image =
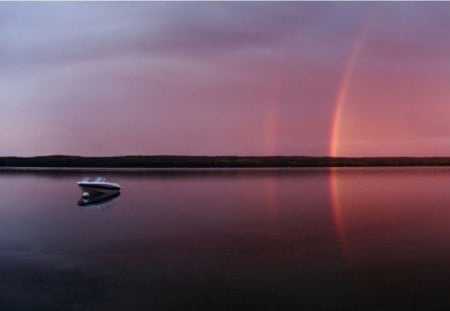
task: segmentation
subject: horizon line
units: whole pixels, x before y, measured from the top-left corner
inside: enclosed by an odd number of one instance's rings
[[[226,154],[218,155],[202,155],[198,154],[194,155],[182,154],[137,154],[115,155],[84,155],[62,154],[48,154],[44,155],[0,155],[0,158],[27,158],[50,157],[68,157],[91,158],[109,158],[132,157],[204,157],[208,158],[221,157],[248,158],[266,158],[289,157],[319,158],[349,158],[353,159],[372,158],[450,158],[450,155],[378,155],[349,156],[318,155],[298,155],[294,154],[288,155],[224,155]]]

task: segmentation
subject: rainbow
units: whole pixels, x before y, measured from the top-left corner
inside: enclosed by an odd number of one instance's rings
[[[345,63],[344,69],[339,82],[337,94],[334,103],[334,110],[332,118],[332,126],[331,126],[329,155],[333,157],[341,155],[339,148],[340,137],[342,126],[342,118],[345,104],[347,100],[353,74],[360,54],[365,44],[369,27],[373,18],[373,13],[368,19],[357,36]]]
[[[266,125],[265,132],[265,155],[270,156],[276,155],[277,151],[277,143],[278,121],[278,109],[277,105],[272,105],[269,109],[267,115]]]
[[[330,136],[329,155],[333,157],[342,156],[342,150],[339,149],[339,144],[341,141],[341,135],[344,109],[349,96],[351,82],[360,55],[366,42],[368,31],[375,14],[370,14],[367,19],[361,30],[358,32],[345,63],[344,69],[339,80],[338,89],[335,99]],[[330,182],[331,210],[336,232],[336,237],[338,241],[343,257],[347,257],[348,250],[347,249],[344,225],[342,200],[340,190],[341,187],[339,181],[340,177],[338,168],[330,168]]]

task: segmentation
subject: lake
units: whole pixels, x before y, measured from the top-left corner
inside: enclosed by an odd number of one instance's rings
[[[118,170],[87,171],[67,170],[0,171],[0,310],[201,310],[331,310],[348,309],[371,310],[450,309],[450,167],[410,168],[215,169],[165,169],[138,171]],[[76,183],[82,176],[99,176],[118,182],[122,187],[121,195],[101,204],[79,206],[81,192]]]

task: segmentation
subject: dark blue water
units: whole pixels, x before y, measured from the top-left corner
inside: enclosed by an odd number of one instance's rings
[[[348,169],[330,169],[165,170],[84,172],[80,171],[4,171],[0,173],[0,310],[200,310],[337,310],[342,309],[377,310],[450,309],[450,168],[386,168]],[[79,207],[81,192],[76,183],[81,177],[102,175],[117,182],[123,187],[121,195],[102,204]]]

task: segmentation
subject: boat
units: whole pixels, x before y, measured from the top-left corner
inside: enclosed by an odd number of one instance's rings
[[[119,184],[112,182],[107,182],[105,177],[98,177],[92,181],[89,177],[86,177],[77,183],[82,190],[82,197],[89,197],[108,194],[108,195],[118,193],[120,192],[121,188]]]

